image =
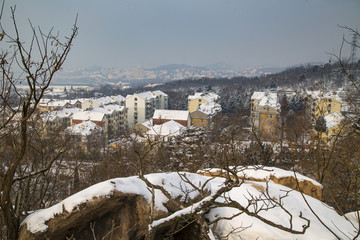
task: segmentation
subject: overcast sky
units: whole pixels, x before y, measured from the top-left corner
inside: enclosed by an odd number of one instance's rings
[[[343,33],[347,32],[337,26],[339,25],[360,29],[360,0],[355,0],[101,0],[6,0],[4,18],[8,16],[10,5],[17,4],[17,17],[22,33],[28,26],[27,19],[31,20],[34,25],[38,25],[46,31],[52,26],[59,31],[61,35],[69,34],[77,13],[78,15],[79,34],[68,59],[66,67],[87,66],[95,66],[129,68],[139,65],[145,67],[154,67],[167,64],[180,64],[203,65],[221,62],[243,67],[264,65],[279,66],[288,66],[307,62],[328,61],[330,57],[326,52],[337,52],[340,46]],[[3,19],[4,26],[9,22]]]

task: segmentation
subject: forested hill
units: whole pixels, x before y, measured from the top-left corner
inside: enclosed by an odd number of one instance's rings
[[[244,88],[251,88],[258,89],[282,87],[283,88],[300,86],[314,86],[314,82],[331,82],[337,86],[341,86],[344,79],[343,73],[338,63],[333,64],[317,65],[303,65],[296,67],[289,68],[279,73],[269,74],[259,77],[235,77],[230,79],[224,78],[204,78],[193,80],[194,79],[179,80],[166,83],[165,85],[160,87],[162,90],[166,90],[204,88],[223,88],[229,86],[236,86],[240,85]],[[356,72],[360,72],[360,61],[355,64],[347,66]]]
[[[318,65],[304,65],[287,69],[279,73],[269,74],[258,77],[235,77],[230,79],[226,78],[211,78],[189,79],[179,80],[168,82],[163,85],[157,85],[152,88],[141,87],[118,91],[107,85],[100,89],[104,95],[111,95],[120,94],[124,96],[136,92],[140,92],[158,89],[163,91],[169,95],[169,108],[183,110],[187,109],[187,96],[197,91],[203,91],[212,90],[221,96],[222,113],[234,113],[238,111],[244,112],[249,111],[250,98],[253,91],[263,91],[267,89],[275,91],[288,90],[297,90],[301,89],[316,90],[323,89],[334,90],[342,87],[346,84],[344,74],[338,63],[332,64]],[[357,75],[359,80],[360,72],[360,61],[355,64],[346,66],[347,69],[351,69],[353,74]]]

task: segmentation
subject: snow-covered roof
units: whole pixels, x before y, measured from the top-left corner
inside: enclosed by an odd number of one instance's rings
[[[151,119],[146,121],[145,121],[140,124],[142,125],[149,129],[153,127],[153,120]]]
[[[329,114],[324,117],[325,122],[326,124],[326,128],[329,129],[334,127],[340,124],[341,122],[341,121],[345,118],[336,112]]]
[[[125,101],[125,97],[124,97],[121,95],[117,95],[115,96],[111,96],[111,98],[112,98],[116,101],[122,102],[120,101]]]
[[[74,113],[74,114],[72,118],[75,120],[79,120],[86,121],[88,120],[93,121],[102,121],[105,115],[106,114],[102,112],[88,111],[81,111]]]
[[[158,110],[155,110],[153,115],[153,119],[174,120],[182,120],[187,121],[189,117],[189,111],[181,110],[162,110],[156,109]]]
[[[170,121],[169,121],[160,125],[154,125],[146,134],[150,135],[163,136],[176,136],[180,135],[185,127],[179,123],[172,120]]]
[[[221,105],[215,102],[206,102],[208,103],[201,104],[199,107],[199,111],[200,111],[210,116],[211,116],[215,115],[222,110]]]
[[[134,94],[144,99],[149,99],[156,98],[156,94],[155,96],[152,92],[148,91],[146,92],[138,93]]]
[[[342,100],[340,96],[339,96],[337,91],[306,91],[306,95],[310,97],[315,100],[319,100],[329,98],[331,98],[339,102],[342,102]]]
[[[160,90],[156,90],[152,92],[156,95],[168,96],[168,95]]]
[[[193,95],[189,95],[188,98],[190,100],[198,99],[201,98],[207,101],[207,102],[211,102],[216,101],[221,98],[220,97],[220,96],[216,94],[213,92],[206,92],[208,93],[201,92],[197,92]]]
[[[253,100],[257,100],[258,102],[258,103],[257,107],[266,106],[267,106],[271,107],[275,109],[279,109],[280,107],[278,101],[277,93],[275,93],[266,91],[264,92],[254,92],[251,98]]]
[[[63,107],[67,104],[69,104],[69,100],[50,100],[46,99],[46,100],[40,102],[39,105],[39,106],[56,107]]]
[[[111,104],[116,102],[116,100],[108,96],[105,97],[104,97],[93,99],[91,100],[99,104],[100,105],[104,105]]]
[[[56,107],[63,107],[67,104],[71,104],[72,105],[78,102],[82,103],[83,102],[90,99],[80,98],[79,99],[67,100],[57,100],[45,99],[41,99],[39,106]]]
[[[56,117],[63,118],[69,118],[75,113],[81,111],[81,109],[77,108],[64,108],[64,109],[57,111],[46,112],[40,115],[44,121],[52,121],[56,119]]]
[[[100,112],[106,114],[113,114],[115,112],[120,112],[124,110],[126,108],[123,106],[118,105],[114,104],[110,104],[112,105],[104,105],[103,107],[95,108],[91,111],[94,112]]]
[[[68,127],[66,130],[68,133],[76,135],[88,136],[95,132],[96,131],[101,131],[102,129],[101,127],[90,121],[87,121]]]

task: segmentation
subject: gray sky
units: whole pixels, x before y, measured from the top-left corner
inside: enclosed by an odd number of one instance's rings
[[[360,29],[360,0],[354,0],[102,0],[6,0],[5,17],[8,16],[10,5],[17,5],[17,18],[23,33],[28,26],[27,19],[31,19],[32,23],[47,31],[52,25],[62,35],[69,34],[76,15],[78,14],[79,33],[65,67],[84,66],[94,66],[129,68],[139,65],[146,67],[154,67],[172,63],[196,65],[203,65],[221,62],[243,67],[264,65],[285,66],[316,61],[328,61],[330,57],[326,52],[338,52],[344,31],[336,25],[346,25],[350,27]],[[4,26],[9,24],[4,18]]]

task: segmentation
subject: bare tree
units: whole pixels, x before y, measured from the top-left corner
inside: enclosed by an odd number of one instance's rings
[[[0,158],[1,163],[0,174],[0,189],[1,195],[0,206],[2,210],[2,217],[6,225],[7,239],[17,239],[20,220],[19,205],[21,201],[21,196],[15,192],[15,183],[22,179],[31,178],[42,174],[50,168],[52,164],[66,149],[57,149],[46,167],[39,164],[40,168],[33,168],[29,166],[29,162],[26,158],[28,151],[32,147],[29,143],[32,137],[30,131],[31,127],[29,123],[36,112],[39,103],[43,96],[45,91],[49,86],[56,72],[60,70],[66,59],[70,51],[73,41],[77,34],[78,28],[75,21],[74,25],[68,37],[62,38],[52,29],[46,33],[39,28],[34,27],[29,20],[32,37],[26,43],[19,31],[15,15],[16,11],[16,7],[10,7],[12,25],[12,29],[6,29],[2,24],[3,12],[5,8],[5,2],[3,2],[0,17],[0,38],[2,47],[0,55],[1,82],[0,85],[0,136],[1,142],[10,141],[11,145],[10,151],[5,151],[9,154]],[[26,174],[20,176],[17,175],[18,171],[23,168],[27,168]],[[19,85],[27,86],[25,91],[20,91]]]

